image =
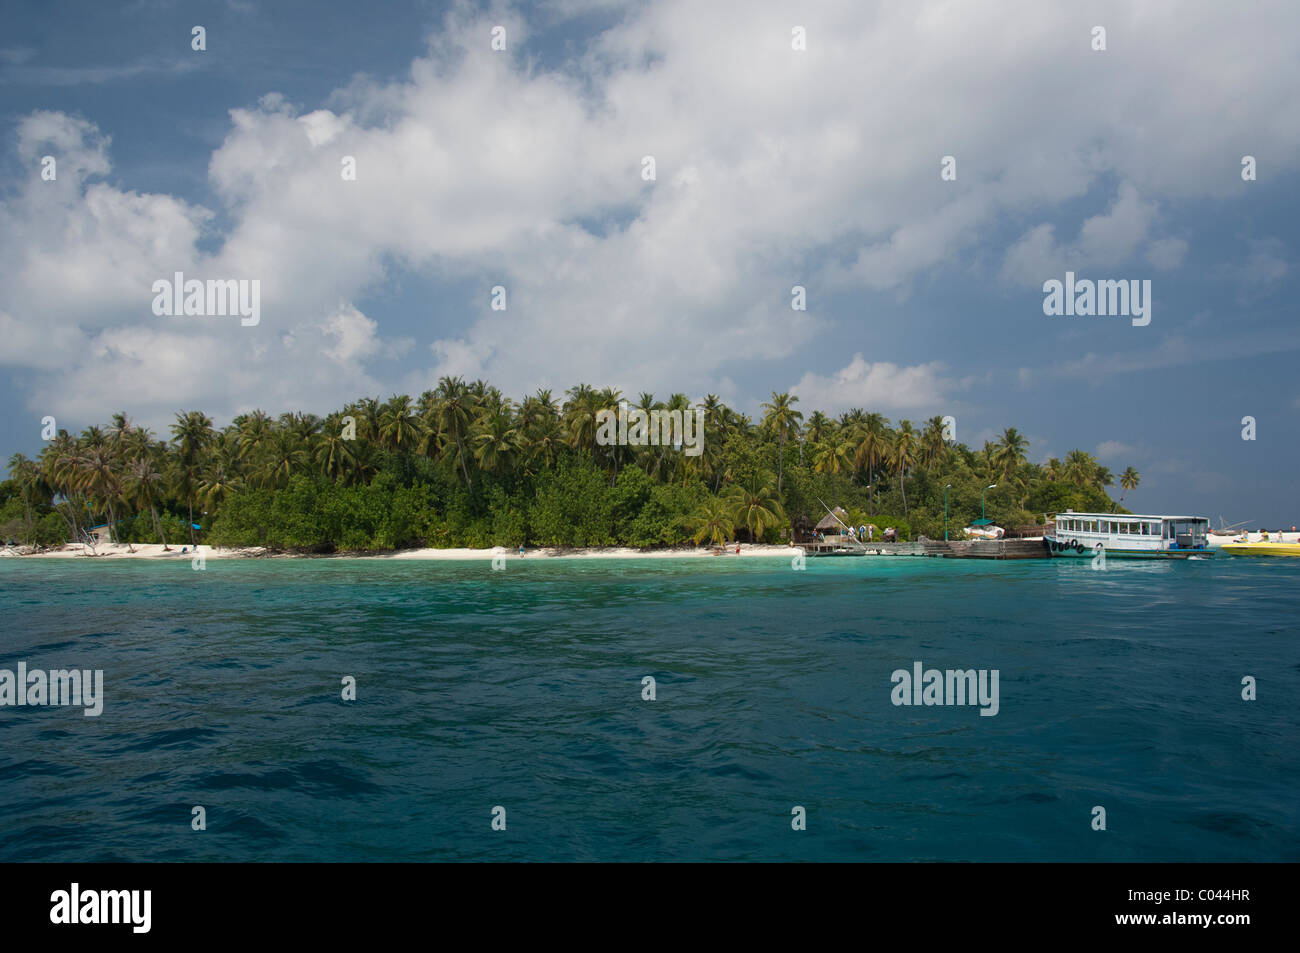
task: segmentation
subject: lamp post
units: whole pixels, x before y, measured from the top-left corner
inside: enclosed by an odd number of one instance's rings
[[[985,519],[985,495],[988,490],[996,488],[997,484],[992,484],[985,488],[981,495],[981,519]]]
[[[951,483],[945,486],[944,503],[945,513],[944,517],[945,523],[945,541],[948,541],[949,537],[948,528],[948,491],[951,487]]]

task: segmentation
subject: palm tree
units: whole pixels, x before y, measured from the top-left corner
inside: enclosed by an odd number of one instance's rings
[[[188,507],[191,543],[195,543],[193,509],[201,476],[202,455],[215,437],[211,419],[199,411],[176,413],[176,423],[172,425],[171,430],[176,451],[176,486],[182,498]]]
[[[481,470],[490,473],[499,473],[509,469],[520,449],[518,429],[511,423],[508,404],[500,410],[489,414],[478,422],[476,428],[474,456]]]
[[[457,459],[467,486],[471,483],[467,462],[465,439],[470,429],[473,417],[471,397],[462,378],[445,376],[439,382],[436,393],[438,400],[438,428],[444,436],[444,446],[455,443]]]
[[[522,430],[519,442],[525,473],[530,475],[554,465],[564,444],[564,434],[559,410],[549,390],[539,390],[536,396],[526,398],[521,408],[520,417]]]
[[[921,452],[925,458],[927,467],[933,467],[943,453],[946,447],[946,442],[944,438],[944,421],[942,416],[935,415],[925,421],[920,440]]]
[[[241,459],[253,459],[265,445],[274,429],[275,425],[269,416],[259,409],[236,417],[232,421],[232,426],[236,429],[238,445],[238,454]]]
[[[77,452],[76,441],[64,430],[60,430],[54,439],[43,448],[39,457],[39,464],[44,481],[52,489],[54,494],[63,496],[66,506],[55,507],[69,525],[70,539],[76,540],[80,538],[77,516],[79,509],[79,500],[75,499],[76,491],[74,484],[76,472],[74,464]]]
[[[289,430],[276,430],[272,435],[263,454],[261,466],[257,474],[259,483],[264,487],[281,488],[287,486],[293,474],[302,469],[308,458],[308,453],[297,436]]]
[[[847,470],[852,466],[853,456],[853,449],[843,431],[837,428],[826,433],[823,440],[814,446],[813,463],[815,472],[831,474],[832,480],[834,503],[839,504],[837,477],[842,470]]]
[[[10,476],[18,485],[24,504],[26,533],[29,542],[33,533],[33,524],[31,512],[31,500],[38,493],[42,480],[41,470],[36,462],[31,460],[21,453],[15,453],[9,460],[8,464]]]
[[[1140,474],[1134,467],[1128,466],[1122,473],[1119,481],[1123,492],[1118,503],[1112,511],[1113,513],[1122,504],[1125,494],[1129,491],[1136,489],[1140,483]]]
[[[596,428],[595,413],[601,409],[609,409],[598,406],[598,398],[595,390],[587,384],[580,383],[567,391],[568,398],[563,407],[564,421],[569,434],[570,444],[576,449],[594,452]]]
[[[864,419],[859,429],[858,436],[859,441],[855,454],[855,464],[860,467],[865,467],[868,475],[869,515],[874,515],[874,504],[875,470],[887,454],[889,445],[886,435],[888,420],[878,413],[869,413]]]
[[[688,531],[693,531],[693,540],[697,546],[707,539],[715,545],[723,545],[731,536],[734,531],[735,525],[732,513],[732,506],[725,500],[715,497],[710,497],[703,502],[693,515],[685,520]]]
[[[684,441],[684,432],[677,429],[677,424],[671,426],[671,435],[661,435],[661,444],[659,448],[659,459],[656,465],[656,471],[667,473],[668,467],[665,467],[667,456],[675,447]],[[673,393],[662,407],[670,413],[679,411],[684,429],[686,415],[693,413],[688,396],[681,393]],[[672,474],[664,478],[675,480],[685,477],[684,461],[688,458],[679,453],[673,459]]]
[[[159,536],[165,551],[170,551],[157,512],[157,504],[165,495],[165,479],[162,472],[156,467],[154,461],[147,456],[140,456],[131,463],[127,472],[126,490],[130,498],[141,511],[145,509],[149,510],[155,531]]]
[[[211,509],[217,509],[228,494],[241,491],[245,488],[244,480],[236,473],[232,472],[227,462],[220,459],[214,459],[205,471],[197,489],[198,497],[203,504]]]
[[[766,528],[787,522],[785,512],[771,485],[769,472],[765,481],[757,479],[748,487],[733,484],[723,496],[732,507],[732,518],[736,526],[742,525],[749,531],[751,540],[760,543]]]
[[[1062,470],[1062,474],[1065,480],[1080,487],[1087,486],[1095,482],[1097,465],[1092,455],[1084,451],[1076,449],[1070,451],[1066,456]]]
[[[777,491],[779,495],[782,491],[783,474],[784,447],[788,438],[797,428],[803,416],[801,412],[794,409],[793,405],[798,402],[799,398],[788,393],[779,393],[774,391],[769,402],[764,403],[762,407],[766,412],[762,424],[777,436],[778,444],[778,468]]]
[[[422,423],[410,397],[406,395],[394,395],[381,409],[379,417],[378,442],[386,449],[394,453],[402,454],[416,446],[421,435]]]
[[[1005,428],[999,443],[993,453],[993,462],[999,469],[999,475],[1005,481],[1020,465],[1026,461],[1026,453],[1028,446],[1028,440],[1013,427]]]
[[[116,542],[116,504],[120,499],[122,487],[116,458],[107,445],[86,445],[75,459],[75,466],[78,474],[77,483],[81,489],[107,512],[110,539]]]
[[[814,411],[809,417],[805,434],[808,442],[813,444],[820,443],[824,438],[826,434],[833,426],[833,422],[821,411]]]
[[[312,457],[320,474],[337,482],[341,479],[354,457],[350,446],[353,441],[343,439],[341,427],[337,421],[331,421],[312,441]]]
[[[905,490],[905,474],[914,464],[917,446],[916,433],[910,421],[903,419],[900,423],[889,451],[889,463],[898,475],[905,515],[909,514]]]

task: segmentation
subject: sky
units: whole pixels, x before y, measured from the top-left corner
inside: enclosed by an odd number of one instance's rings
[[[420,395],[445,375],[487,379],[513,398],[581,383],[699,399],[711,392],[756,418],[772,391],[793,391],[805,413],[861,407],[897,420],[952,415],[958,439],[977,448],[1012,425],[1027,435],[1035,462],[1084,448],[1114,470],[1142,473],[1125,507],[1274,526],[1300,524],[1300,382],[1296,252],[1300,239],[1300,6],[1292,2],[764,2],[355,3],[139,0],[128,4],[8,2],[0,22],[0,375],[0,453],[39,453],[44,416],[73,433],[120,410],[165,436],[177,410],[204,409],[220,426],[247,410],[328,412],[359,396]],[[259,281],[261,310],[254,326],[231,314],[156,314],[154,283],[180,272],[186,279]],[[1045,282],[1078,279],[1150,282],[1150,316],[1045,314]]]

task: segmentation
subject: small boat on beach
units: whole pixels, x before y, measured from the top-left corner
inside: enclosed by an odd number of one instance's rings
[[[1107,557],[1120,558],[1171,559],[1206,558],[1214,555],[1207,542],[1208,518],[1186,516],[1078,513],[1069,510],[1057,516],[1054,530],[1044,535],[1043,544],[1052,557],[1091,557],[1103,551]]]

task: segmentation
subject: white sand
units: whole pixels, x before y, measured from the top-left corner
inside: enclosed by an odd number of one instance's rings
[[[403,560],[489,560],[498,555],[514,560],[520,559],[517,548],[500,547],[480,549],[459,548],[447,549],[428,548],[366,554],[340,553],[322,557],[272,553],[260,548],[223,548],[206,546],[190,547],[182,554],[182,545],[173,545],[165,553],[162,544],[135,544],[131,547],[121,543],[92,546],[69,544],[59,549],[30,554],[25,548],[0,550],[0,556],[23,556],[30,558],[168,559],[189,561],[197,550],[206,559],[221,559],[263,557],[278,558],[365,558]],[[621,559],[632,558],[674,558],[693,557],[726,558],[763,556],[770,557],[791,557],[797,549],[787,545],[739,544],[733,544],[716,557],[712,548],[687,548],[644,550],[620,547],[573,549],[544,548],[526,549],[524,559],[569,558]]]

